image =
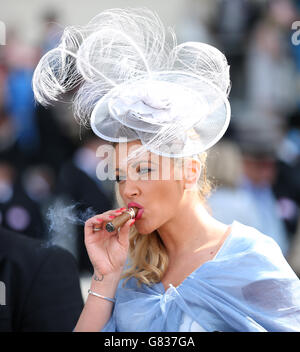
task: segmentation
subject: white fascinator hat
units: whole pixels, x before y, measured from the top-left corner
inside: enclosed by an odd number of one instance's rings
[[[140,140],[142,145],[136,153],[146,151],[169,157],[180,157],[197,155],[211,147],[224,135],[230,120],[230,106],[228,99],[230,88],[229,66],[225,56],[216,48],[210,45],[198,42],[187,42],[177,45],[175,36],[171,29],[166,30],[156,14],[146,9],[112,9],[100,13],[84,26],[66,26],[58,46],[44,55],[35,69],[32,83],[35,99],[41,104],[46,106],[61,99],[62,94],[76,89],[73,99],[74,116],[85,125],[90,125],[95,134],[107,141],[114,142]]]

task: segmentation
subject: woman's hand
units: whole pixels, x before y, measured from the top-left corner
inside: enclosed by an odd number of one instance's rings
[[[129,237],[130,225],[135,222],[131,218],[121,227],[119,231],[109,232],[105,229],[105,224],[113,219],[111,217],[120,215],[125,208],[115,210],[111,210],[98,215],[86,220],[84,229],[85,235],[85,244],[91,262],[94,268],[95,273],[106,275],[107,274],[122,271],[124,265],[126,261],[129,247]],[[94,231],[94,228],[101,228],[97,231]]]

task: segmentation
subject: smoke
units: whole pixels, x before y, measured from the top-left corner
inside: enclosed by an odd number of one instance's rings
[[[84,226],[85,222],[90,218],[96,215],[98,213],[91,207],[82,210],[83,206],[79,203],[68,205],[63,200],[57,200],[53,205],[49,207],[46,216],[47,221],[48,225],[48,238],[44,244],[47,247],[59,244],[65,247],[72,246],[72,243],[78,239],[74,238],[78,235],[78,231],[77,226]]]

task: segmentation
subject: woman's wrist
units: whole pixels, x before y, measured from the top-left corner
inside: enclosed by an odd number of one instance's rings
[[[94,269],[93,277],[96,276],[100,279],[104,277],[102,276],[109,277],[116,277],[122,273],[123,269],[123,267],[119,267],[119,268],[114,270],[114,271],[104,274],[101,272],[101,268],[100,270],[96,267],[92,268]]]
[[[116,272],[102,275],[100,272],[95,272],[92,277],[91,282],[89,293],[79,320],[75,328],[75,331],[100,331],[111,316],[115,301],[116,291],[121,277],[122,271]]]
[[[115,298],[114,297],[121,275],[122,271],[120,270],[121,271],[105,274],[101,274],[98,272],[94,272],[91,282],[90,289],[93,291],[111,298]]]

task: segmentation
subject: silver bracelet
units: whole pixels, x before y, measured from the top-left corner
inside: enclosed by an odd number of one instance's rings
[[[88,293],[97,297],[105,299],[114,303],[115,303],[116,300],[108,297],[103,296],[97,293],[92,291],[91,291],[89,288]]]

